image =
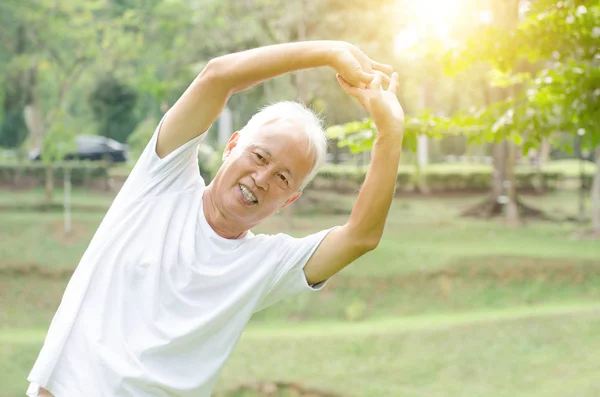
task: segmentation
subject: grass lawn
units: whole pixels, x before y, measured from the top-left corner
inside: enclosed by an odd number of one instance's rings
[[[294,327],[249,327],[224,369],[215,395],[251,396],[256,394],[242,394],[224,393],[236,389],[238,385],[263,381],[284,381],[301,384],[305,387],[334,392],[346,396],[376,397],[383,396],[473,396],[482,395],[494,397],[575,395],[585,397],[597,396],[600,391],[597,375],[600,370],[600,361],[596,353],[600,346],[600,306],[596,304],[587,307],[547,308],[543,310],[517,310],[490,314],[478,313],[462,316],[435,316],[357,325],[339,324],[301,324]],[[1,355],[0,396],[21,396],[26,385],[22,378],[38,352],[43,333],[17,331],[12,333],[0,332]]]
[[[593,241],[575,240],[570,238],[573,232],[582,226],[569,223],[532,222],[519,229],[504,228],[499,221],[484,221],[458,218],[459,211],[480,200],[480,196],[457,197],[453,196],[445,198],[427,197],[409,197],[396,199],[390,213],[384,238],[378,249],[363,258],[346,270],[346,274],[365,276],[379,275],[385,277],[390,274],[438,269],[466,258],[485,256],[518,256],[523,257],[595,259],[600,257],[600,245]],[[0,246],[0,268],[10,266],[34,265],[49,269],[71,269],[77,264],[104,215],[102,211],[73,211],[73,235],[64,237],[63,226],[63,214],[54,212],[1,211],[0,238],[3,242]],[[288,230],[283,212],[256,228],[255,232],[273,233],[285,230],[294,235],[302,236],[344,222],[348,215],[330,215],[298,216],[293,221],[294,229]],[[524,201],[531,203],[551,214],[575,215],[577,210],[577,198],[575,192],[560,192],[553,195],[524,197]],[[91,194],[79,191],[73,197],[73,205],[104,205],[107,209],[113,198],[105,194]],[[335,202],[335,207],[348,212],[355,198],[319,193],[319,197],[326,203]],[[25,201],[43,193],[28,192],[8,193],[3,192],[1,200]],[[301,213],[314,213],[314,206],[304,205],[295,210]],[[62,193],[57,190],[57,199]]]
[[[26,212],[31,205],[41,204],[45,202],[45,191],[42,187],[33,189],[17,191],[9,190],[0,190],[0,208],[6,207],[12,210],[18,210],[21,208]],[[85,206],[87,212],[91,209],[102,212],[103,209],[108,209],[114,198],[114,193],[108,192],[94,191],[91,195],[89,190],[78,188],[73,188],[71,194],[71,201],[73,206]],[[64,192],[62,188],[56,188],[53,193],[52,202],[57,205],[62,205],[64,201]]]
[[[328,335],[327,327],[323,329],[322,334],[303,338],[291,338],[286,335],[264,339],[243,338],[225,369],[220,384],[222,388],[258,379],[269,380],[275,379],[293,381],[350,396],[504,396],[598,396],[600,385],[597,381],[600,362],[596,353],[600,345],[600,311],[527,318],[474,324],[462,324],[440,329],[426,327],[404,331],[376,331],[363,335]]]
[[[395,199],[380,246],[333,278],[323,292],[296,297],[256,314],[226,367],[217,391],[231,390],[241,383],[264,381],[288,381],[349,396],[584,396],[600,396],[599,370],[600,320],[600,242],[570,237],[582,226],[566,222],[530,222],[518,229],[505,227],[500,220],[485,221],[459,218],[460,210],[481,200],[482,196],[406,197]],[[23,396],[25,381],[70,276],[104,214],[101,210],[73,212],[73,235],[65,236],[62,227],[62,214],[55,212],[0,212],[0,397]],[[291,227],[284,212],[266,222],[254,231],[269,233],[284,231],[301,236],[344,222],[354,198],[324,194],[318,194],[322,204],[336,209],[336,213],[320,213],[308,200],[297,206]],[[578,201],[574,192],[558,192],[552,195],[523,197],[526,202],[560,218],[576,214]],[[85,207],[107,208],[113,197],[76,190],[72,201]],[[34,202],[43,191],[3,194],[0,203],[17,200]],[[230,397],[254,396],[240,392]]]

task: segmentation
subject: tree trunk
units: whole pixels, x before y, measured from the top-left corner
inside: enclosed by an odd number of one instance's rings
[[[45,170],[45,186],[46,200],[49,205],[52,203],[54,184],[54,176],[53,167],[50,163],[50,165],[46,165]]]
[[[29,131],[29,138],[30,136],[29,145],[29,149],[41,149],[41,146],[43,134],[43,120],[41,110],[39,105],[36,101],[25,106],[24,111],[24,116],[26,125]]]
[[[37,63],[36,67],[31,69],[28,74],[29,75],[27,89],[29,93],[27,102],[24,107],[23,111],[25,123],[29,132],[29,149],[37,149],[41,150],[44,130],[44,120],[39,98],[39,93],[37,89]]]
[[[70,167],[66,166],[64,169],[64,227],[65,235],[68,236],[71,234],[71,188],[71,176]]]
[[[504,184],[506,191],[506,196],[507,198],[505,206],[506,223],[510,226],[517,226],[521,225],[516,192],[516,180],[514,171],[516,160],[516,155],[517,149],[516,145],[511,142],[505,141],[508,154],[505,164],[505,174],[506,178]]]
[[[506,151],[507,141],[501,141],[503,142],[494,143],[492,148],[493,168],[491,193],[484,201],[468,209],[461,214],[464,216],[488,218],[502,214],[502,197],[504,190],[504,184],[506,172]]]
[[[548,161],[550,156],[551,148],[551,146],[550,141],[548,137],[544,137],[542,140],[540,150],[539,148],[539,153],[538,162],[541,166],[545,165]]]
[[[532,216],[545,218],[544,214],[540,211],[527,206],[519,201],[516,189],[516,181],[514,171],[517,153],[517,146],[507,141],[494,144],[494,171],[491,194],[482,202],[463,212],[463,216],[469,216],[489,218],[504,212],[506,223],[515,226],[521,224],[521,216]],[[510,31],[515,29],[518,23],[520,0],[512,0],[505,2],[492,2],[493,14],[499,16],[497,20],[501,24],[499,27]],[[513,86],[508,89],[490,90],[487,81],[483,79],[482,87],[487,107],[499,99],[508,97],[511,93],[514,95],[518,87]]]
[[[534,165],[535,169],[536,177],[535,175],[536,180],[535,189],[536,193],[541,194],[545,193],[546,189],[543,172],[543,167],[548,161],[550,155],[551,147],[550,142],[548,137],[543,137],[540,146],[536,152],[536,160]]]
[[[417,156],[416,160],[417,174],[417,189],[420,193],[429,194],[430,190],[425,175],[425,169],[429,162],[429,138],[425,135],[419,135],[417,142]],[[419,109],[422,110],[431,109],[435,108],[434,97],[434,83],[433,79],[430,75],[426,75],[422,85],[419,90]],[[431,71],[435,67],[431,63],[427,61],[426,68]]]
[[[520,201],[516,189],[516,180],[514,172],[514,167],[516,160],[517,147],[513,144],[506,141],[493,144],[493,163],[494,167],[491,194],[481,202],[469,208],[462,212],[462,216],[481,218],[487,219],[504,213],[507,225],[516,226],[522,224],[522,217],[531,217],[543,219],[548,218],[540,210],[530,207]]]
[[[500,202],[498,200],[504,191],[504,182],[506,179],[506,173],[507,169],[506,165],[507,159],[507,142],[505,141],[494,144],[493,151],[493,162],[494,168],[493,175],[492,196],[495,201]]]
[[[336,165],[340,164],[340,149],[338,146],[338,141],[336,140],[332,140],[332,144],[330,148],[332,155],[332,163]]]
[[[301,70],[291,75],[296,89],[298,99],[307,106],[307,88],[305,82],[305,75]],[[297,41],[304,41],[306,38],[306,27],[304,19],[305,19],[304,0],[297,0],[298,14],[299,16],[295,34]],[[293,230],[294,226],[293,221],[294,212],[292,204],[284,208],[285,228],[289,231]]]
[[[592,186],[591,190],[592,204],[592,226],[594,233],[600,235],[600,145],[598,145],[595,150],[596,172],[594,177]]]

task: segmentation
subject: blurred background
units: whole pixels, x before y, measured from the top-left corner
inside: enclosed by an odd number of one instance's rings
[[[333,278],[323,292],[295,298],[256,314],[226,366],[215,393],[218,397],[297,396],[600,396],[600,117],[600,1],[576,0],[84,0],[1,0],[0,15],[0,397],[24,396],[29,373],[66,285],[96,229],[161,118],[210,59],[223,54],[269,44],[301,40],[332,39],[353,42],[374,59],[393,65],[400,75],[399,96],[407,117],[404,153],[398,172],[397,193],[380,246]],[[299,99],[323,114],[331,140],[327,164],[297,203],[258,227],[256,233],[287,233],[301,237],[346,221],[367,170],[375,132],[367,114],[338,88],[333,71],[324,68],[283,76],[234,96],[201,147],[198,163],[208,184],[219,165],[220,154],[230,133],[241,128],[258,108],[274,101]]]

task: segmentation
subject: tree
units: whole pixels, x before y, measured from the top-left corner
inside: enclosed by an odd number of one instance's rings
[[[90,105],[93,111],[99,127],[99,135],[116,140],[120,142],[125,142],[134,129],[137,121],[133,113],[137,98],[137,94],[134,90],[117,79],[113,76],[105,76],[99,80],[89,99]]]
[[[429,113],[407,118],[406,133],[410,146],[414,147],[415,134],[423,133],[438,137],[453,131],[468,135],[470,143],[496,142],[494,159],[495,179],[490,197],[469,212],[490,216],[503,210],[503,204],[510,224],[518,224],[520,213],[540,213],[521,204],[516,194],[514,178],[514,165],[518,147],[525,153],[539,145],[556,131],[570,131],[575,134],[583,134],[584,147],[593,148],[599,144],[598,129],[598,64],[596,43],[600,33],[598,14],[598,2],[585,2],[588,6],[582,6],[583,2],[539,0],[535,2],[522,21],[517,24],[516,17],[520,2],[514,1],[498,3],[494,15],[503,22],[478,29],[472,37],[448,53],[444,61],[447,70],[455,74],[486,62],[494,67],[493,89],[488,91],[487,83],[483,88],[487,103],[483,109],[456,113],[452,118],[432,117]],[[330,129],[331,135],[343,138],[343,144],[351,146],[355,151],[368,149],[374,136],[368,121]],[[595,178],[594,198],[600,196],[596,189],[600,184]]]
[[[586,149],[595,153],[597,167],[592,186],[592,232],[600,237],[600,60],[597,56],[597,43],[600,36],[600,1],[577,1],[551,2],[546,0],[535,3],[537,18],[530,18],[524,26],[517,38],[526,43],[522,48],[531,58],[548,59],[547,66],[534,79],[527,96],[528,108],[535,111],[536,117],[527,118],[528,127],[532,128],[541,122],[552,128],[547,134],[554,132],[568,132],[577,137],[581,149]]]
[[[21,114],[29,132],[29,145],[31,149],[40,149],[46,168],[47,179],[46,183],[47,195],[51,197],[53,186],[52,164],[61,159],[59,155],[65,145],[62,134],[67,119],[74,120],[68,114],[79,101],[69,96],[80,80],[98,61],[104,59],[117,40],[122,40],[132,33],[123,29],[127,22],[122,19],[107,16],[101,2],[80,2],[73,0],[67,0],[59,2],[38,1],[20,3],[18,7],[7,7],[11,14],[12,26],[11,34],[12,44],[9,42],[4,52],[8,61],[6,67],[9,76],[15,77],[5,80],[5,91],[11,93],[9,100],[4,102],[4,108],[9,108],[11,117],[4,122],[11,121],[8,131],[13,131],[18,127]]]
[[[524,153],[560,132],[567,132],[577,136],[582,148],[599,152],[600,140],[600,75],[598,71],[600,62],[596,55],[597,41],[600,36],[600,3],[596,1],[561,1],[539,0],[532,4],[528,16],[508,38],[503,38],[499,32],[490,31],[485,40],[472,41],[470,50],[462,55],[486,59],[493,63],[505,76],[505,80],[525,87],[511,98],[511,102],[496,123],[498,129],[518,131],[511,138],[522,146]],[[600,175],[596,174],[593,186],[593,229],[600,233]],[[536,72],[519,73],[518,64],[524,57],[540,66]],[[571,152],[573,139],[564,148]]]

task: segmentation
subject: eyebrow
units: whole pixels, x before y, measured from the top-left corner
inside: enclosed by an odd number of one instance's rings
[[[273,158],[273,156],[267,149],[257,145],[253,146],[257,149],[259,149],[266,153],[269,157]],[[283,171],[287,172],[292,178],[293,179],[294,179],[294,175],[292,173],[287,167],[283,166]]]

